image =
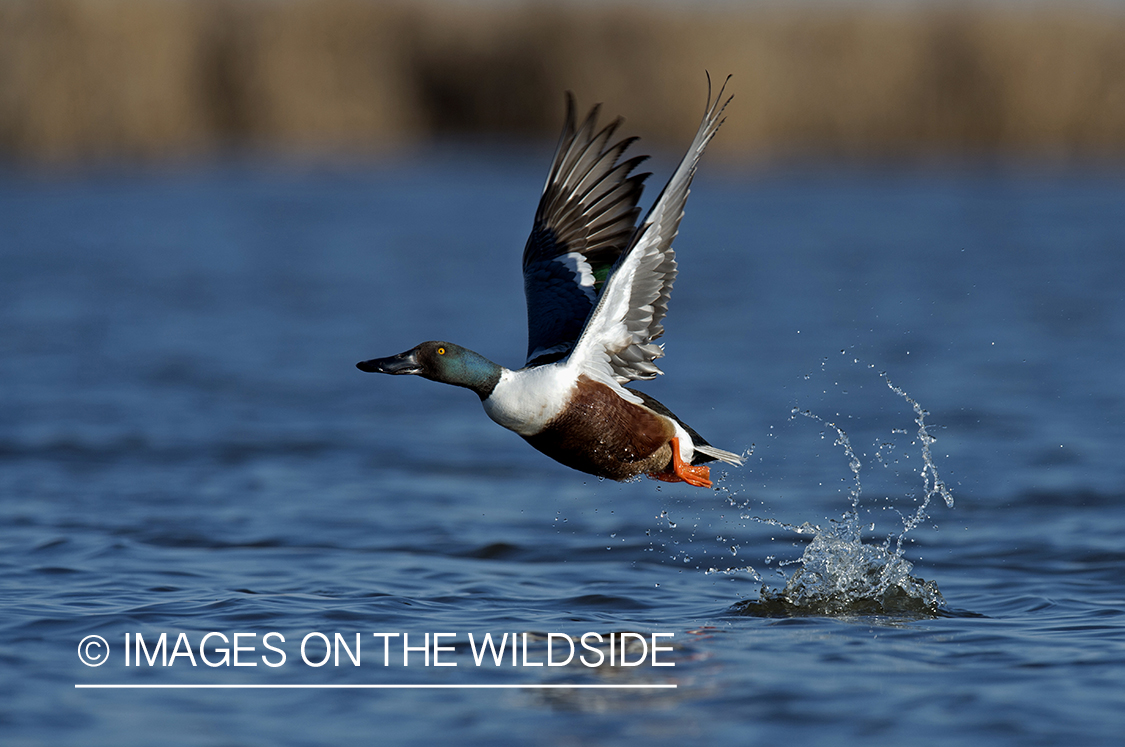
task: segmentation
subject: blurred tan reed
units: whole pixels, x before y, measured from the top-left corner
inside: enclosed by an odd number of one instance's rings
[[[0,156],[34,163],[94,158],[176,158],[231,146],[314,152],[353,152],[391,148],[446,133],[506,133],[553,137],[560,123],[564,90],[574,90],[582,106],[604,100],[607,114],[625,114],[637,133],[679,145],[693,131],[703,108],[705,68],[718,78],[733,72],[736,103],[717,146],[749,158],[796,154],[887,157],[985,152],[1088,157],[1125,155],[1125,11],[1098,5],[778,5],[672,7],[631,5],[403,2],[368,0],[7,0],[0,3]]]

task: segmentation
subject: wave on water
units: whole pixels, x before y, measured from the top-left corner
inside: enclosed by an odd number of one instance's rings
[[[826,528],[806,523],[798,526],[747,515],[742,518],[769,524],[803,535],[814,535],[799,559],[780,564],[798,566],[779,590],[762,585],[759,598],[740,602],[730,609],[735,614],[767,617],[788,616],[850,616],[855,615],[948,616],[944,599],[936,583],[912,576],[913,564],[904,558],[903,540],[909,532],[927,520],[927,510],[932,500],[939,497],[950,507],[954,506],[952,493],[938,474],[931,451],[935,437],[929,433],[925,420],[928,413],[918,403],[881,373],[887,386],[912,406],[923,463],[921,471],[924,492],[914,512],[903,516],[902,530],[885,538],[881,545],[863,542],[860,509],[862,465],[845,431],[835,423],[826,421],[811,411],[794,408],[793,413],[819,421],[836,432],[835,445],[844,449],[854,480],[850,493],[850,508],[840,520],[831,520]]]

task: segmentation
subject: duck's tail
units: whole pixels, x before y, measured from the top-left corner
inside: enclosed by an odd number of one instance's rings
[[[695,443],[694,450],[708,456],[713,458],[735,466],[742,466],[744,458],[740,455],[705,444]]]

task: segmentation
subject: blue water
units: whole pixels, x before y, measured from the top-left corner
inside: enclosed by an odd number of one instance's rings
[[[487,419],[472,393],[413,378],[362,375],[355,361],[400,352],[425,339],[451,339],[510,366],[520,363],[526,342],[519,259],[549,153],[536,150],[503,159],[483,148],[352,167],[282,167],[251,161],[172,171],[0,174],[0,732],[4,744],[181,745],[369,743],[648,744],[1117,744],[1125,727],[1125,458],[1125,290],[1125,179],[1118,170],[967,166],[944,169],[787,168],[746,173],[706,158],[677,245],[681,268],[666,325],[665,377],[644,386],[715,445],[751,455],[710,491],[652,482],[606,483],[557,465]],[[669,667],[476,666],[467,634],[624,632],[667,634]],[[920,607],[867,607],[864,589],[844,590],[845,606],[767,606],[799,572],[830,584],[857,570],[886,568],[897,547],[912,579],[941,594]],[[242,638],[256,667],[124,664],[125,635],[197,644],[209,631]],[[676,684],[676,689],[75,689],[75,684]],[[362,638],[362,664],[304,665],[299,641],[311,632]],[[454,633],[440,659],[458,666],[425,666],[418,651],[404,668],[397,638],[385,667],[380,634]],[[933,494],[915,528],[902,533],[933,487],[915,411],[888,381],[922,407],[935,469],[955,502]],[[111,649],[105,666],[87,668],[75,654],[86,635],[103,636]],[[285,665],[265,666],[265,633],[284,635]],[[531,636],[530,661],[543,661],[546,644]]]

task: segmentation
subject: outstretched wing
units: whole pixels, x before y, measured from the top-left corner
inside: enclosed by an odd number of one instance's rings
[[[637,206],[647,174],[629,175],[647,156],[640,156],[618,163],[619,158],[636,137],[608,144],[622,120],[618,118],[599,131],[596,126],[599,107],[595,106],[580,127],[576,125],[574,97],[568,93],[566,120],[522,259],[529,330],[527,366],[539,365],[561,359],[571,351],[595,302],[606,276],[622,254],[634,232],[640,211]]]
[[[707,109],[691,146],[609,277],[597,305],[571,355],[571,359],[588,374],[606,383],[622,384],[630,380],[650,379],[661,373],[653,361],[663,355],[662,346],[652,343],[663,334],[662,320],[666,314],[673,282],[677,272],[672,242],[677,234],[692,179],[702,153],[722,123],[722,114],[731,98],[723,99],[725,85],[713,103],[710,98],[710,78]]]

